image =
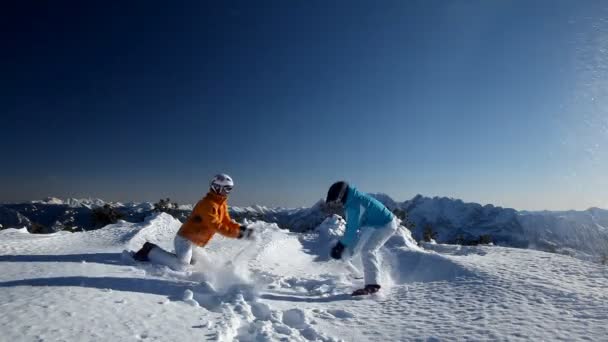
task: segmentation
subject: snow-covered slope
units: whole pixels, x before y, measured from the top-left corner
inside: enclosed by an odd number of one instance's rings
[[[343,221],[335,216],[328,218],[311,234],[296,234],[281,230],[274,224],[254,223],[258,239],[251,242],[214,237],[190,272],[177,272],[158,266],[131,263],[121,252],[126,248],[136,249],[147,239],[169,249],[180,222],[165,214],[159,214],[137,224],[123,222],[90,232],[33,235],[24,230],[8,229],[0,232],[0,295],[2,338],[8,341],[40,340],[117,341],[133,340],[310,341],[511,340],[603,340],[608,333],[608,294],[606,287],[608,272],[606,267],[564,256],[531,250],[484,246],[468,247],[432,245],[435,251],[425,251],[417,247],[406,230],[393,237],[382,251],[386,273],[382,295],[357,301],[344,294],[363,284],[357,277],[357,260],[350,267],[341,261],[329,260],[327,248],[343,229]]]

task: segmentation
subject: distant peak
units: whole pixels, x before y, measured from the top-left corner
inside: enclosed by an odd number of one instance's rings
[[[54,197],[47,197],[40,202],[42,202],[46,204],[56,204],[61,205],[59,204],[64,204],[64,202],[62,199]]]
[[[607,209],[603,209],[598,207],[591,207],[586,210],[586,211],[591,212],[604,211],[608,211]]]

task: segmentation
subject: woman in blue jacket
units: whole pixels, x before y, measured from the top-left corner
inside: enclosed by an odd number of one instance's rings
[[[361,258],[364,270],[365,287],[354,292],[352,296],[372,294],[380,290],[380,265],[379,250],[398,229],[399,223],[393,214],[379,201],[367,194],[359,191],[354,187],[343,181],[333,183],[329,190],[325,201],[329,207],[345,207],[346,230],[342,238],[331,250],[331,256],[336,259],[340,259],[345,249],[349,249],[351,254],[358,242],[361,244],[360,249]],[[359,242],[359,233],[364,233],[368,238]]]

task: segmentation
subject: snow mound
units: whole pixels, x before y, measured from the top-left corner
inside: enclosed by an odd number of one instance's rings
[[[442,255],[436,253],[428,252],[413,251],[409,249],[398,248],[393,250],[391,263],[394,267],[390,270],[393,281],[398,284],[418,282],[450,281],[459,278],[476,277],[475,273],[468,269],[464,266]]]
[[[9,235],[17,233],[18,234],[30,234],[26,227],[22,227],[24,228],[8,228],[0,231],[0,236],[5,234]]]
[[[173,240],[182,223],[168,214],[164,213],[156,213],[147,217],[144,222],[136,225],[134,233],[132,236],[125,236],[129,239],[125,241],[127,249],[134,250],[138,250],[146,242],[152,242],[162,247],[167,250],[173,250]],[[109,226],[103,229],[111,228],[113,226]]]
[[[335,214],[328,217],[315,229],[319,234],[319,238],[323,240],[336,240],[340,238],[344,234],[346,226],[346,221],[340,216]]]

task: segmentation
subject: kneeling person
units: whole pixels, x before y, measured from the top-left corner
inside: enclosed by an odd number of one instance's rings
[[[227,207],[228,196],[234,186],[233,180],[227,174],[218,174],[211,180],[210,189],[207,195],[197,203],[186,222],[182,225],[174,239],[175,254],[166,251],[154,244],[147,242],[142,247],[133,257],[139,261],[150,261],[154,263],[162,264],[176,270],[183,270],[193,262],[193,248],[198,247],[204,247],[216,233],[232,238],[252,238],[253,229],[240,225],[231,219]]]

